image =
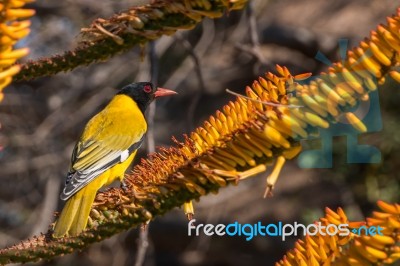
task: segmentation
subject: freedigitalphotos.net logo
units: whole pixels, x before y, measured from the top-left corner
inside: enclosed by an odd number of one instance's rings
[[[347,224],[338,224],[340,225],[330,224],[326,226],[319,222],[307,225],[295,222],[292,224],[285,224],[281,222],[275,223],[263,224],[259,222],[252,224],[247,223],[243,224],[236,222],[225,225],[226,224],[195,224],[196,220],[193,219],[188,222],[188,236],[198,236],[201,234],[208,236],[234,236],[245,237],[246,241],[251,241],[255,236],[270,237],[281,237],[282,241],[285,241],[288,236],[301,236],[310,235],[312,236],[318,234],[325,236],[326,235],[335,236],[333,235],[346,236],[352,233],[360,235],[372,236],[377,235],[383,235],[382,230],[384,229],[379,226],[369,226],[371,227],[363,226],[356,228],[350,229]]]

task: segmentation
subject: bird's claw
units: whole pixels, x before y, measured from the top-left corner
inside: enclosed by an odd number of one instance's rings
[[[128,188],[128,187],[124,181],[122,179],[120,186],[120,188],[126,192],[127,192]]]

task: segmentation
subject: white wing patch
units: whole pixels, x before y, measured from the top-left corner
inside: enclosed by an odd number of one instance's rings
[[[120,163],[121,163],[128,159],[128,158],[130,154],[129,150],[126,150],[122,151],[122,152],[120,156]]]

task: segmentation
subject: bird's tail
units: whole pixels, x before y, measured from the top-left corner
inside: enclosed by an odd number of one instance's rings
[[[102,187],[103,183],[100,178],[97,178],[79,191],[69,199],[68,199],[54,228],[53,237],[57,238],[67,236],[75,236],[81,233],[86,227],[88,220],[92,204],[95,198],[97,190],[98,190]]]

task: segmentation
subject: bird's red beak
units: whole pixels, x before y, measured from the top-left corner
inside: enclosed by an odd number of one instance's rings
[[[157,88],[157,91],[154,93],[155,97],[155,98],[171,95],[178,94],[174,91],[163,88]]]

